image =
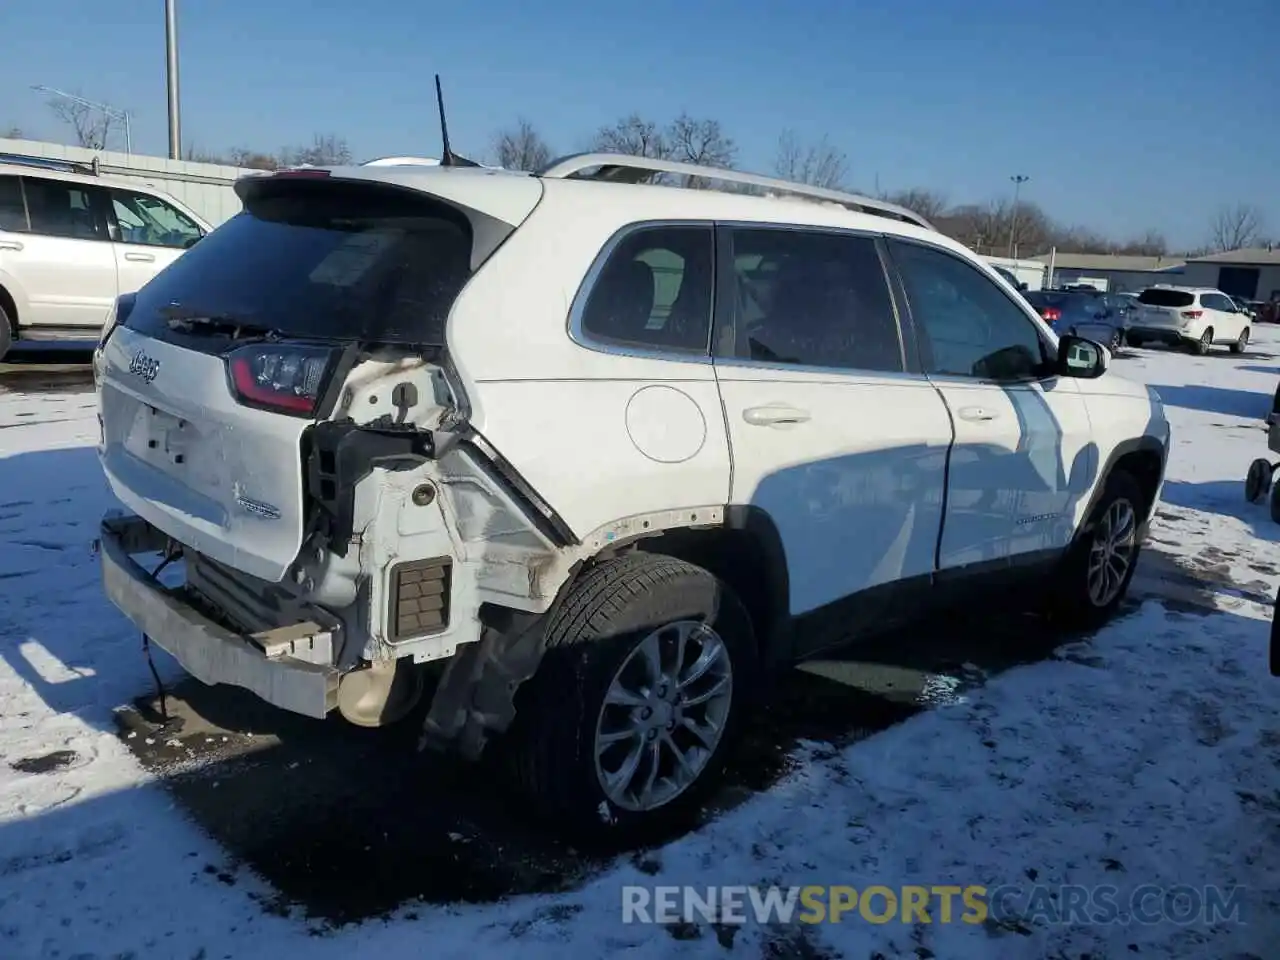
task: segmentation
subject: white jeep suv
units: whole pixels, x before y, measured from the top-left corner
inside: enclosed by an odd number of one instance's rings
[[[1171,346],[1186,346],[1203,356],[1216,344],[1227,344],[1231,353],[1243,353],[1249,343],[1252,315],[1240,308],[1226,294],[1214,289],[1157,285],[1144,290],[1138,297],[1138,309],[1128,331],[1127,341],[1130,346],[1137,347],[1148,342],[1158,342]]]
[[[1010,285],[979,258],[908,211],[877,201],[733,172],[598,153],[563,159],[537,175],[452,166],[307,169],[239,181],[243,210],[120,306],[96,356],[105,475],[128,510],[104,518],[100,542],[106,593],[135,624],[204,683],[241,686],[287,711],[374,726],[399,720],[431,688],[423,741],[476,757],[491,740],[544,811],[563,824],[637,825],[695,804],[768,672],[945,604],[1006,604],[1011,586],[1050,584],[1058,610],[1096,624],[1120,604],[1163,481],[1170,430],[1156,395],[1108,371],[1109,353],[1091,341],[1054,335]],[[736,192],[635,183],[655,175],[731,183]],[[144,555],[181,573],[166,581]]]
[[[142,184],[98,176],[89,165],[36,157],[0,153],[0,358],[15,340],[97,340],[118,295],[134,292],[213,228],[172,196]]]

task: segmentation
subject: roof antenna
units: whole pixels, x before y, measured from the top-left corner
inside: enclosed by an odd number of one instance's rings
[[[442,156],[440,162],[440,166],[451,166],[480,167],[479,163],[453,153],[451,149],[447,126],[440,76],[436,73],[435,82],[442,141]]]

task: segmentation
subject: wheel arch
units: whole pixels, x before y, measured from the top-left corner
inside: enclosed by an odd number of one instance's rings
[[[1108,480],[1116,471],[1123,471],[1134,477],[1142,490],[1145,498],[1142,511],[1141,521],[1144,527],[1150,522],[1156,505],[1156,500],[1167,462],[1167,448],[1158,438],[1146,435],[1120,441],[1111,451],[1099,472],[1099,480],[1095,485],[1086,510],[1083,514],[1085,520],[1077,534],[1077,538],[1086,531],[1088,521],[1105,492]]]
[[[7,316],[11,334],[16,338],[19,324],[19,315],[16,300],[4,284],[0,282],[0,307]]]
[[[782,538],[771,515],[763,508],[753,505],[731,505],[726,507],[723,525],[715,527],[684,527],[671,529],[636,542],[640,550],[673,556],[704,568],[730,586],[747,609],[755,632],[761,665],[767,667],[792,656],[790,625],[790,587],[788,565]]]

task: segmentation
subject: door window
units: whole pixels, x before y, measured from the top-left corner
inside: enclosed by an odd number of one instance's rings
[[[0,230],[15,232],[25,232],[28,228],[27,217],[20,178],[13,176],[0,176]]]
[[[607,343],[657,350],[706,354],[709,345],[712,303],[713,237],[711,226],[645,227],[627,235],[610,255],[588,295],[582,314],[582,328],[591,338]]]
[[[99,196],[97,189],[72,182],[25,177],[23,181],[31,232],[48,236],[88,240],[106,240],[107,234],[105,222],[95,201]]]
[[[900,271],[921,347],[926,370],[934,374],[1004,381],[1043,377],[1047,359],[1046,343],[1032,320],[985,274],[956,255],[931,246],[893,241],[890,248]]]
[[[904,368],[901,340],[882,262],[874,238],[848,234],[765,228],[743,228],[730,230],[733,260],[733,291],[736,295],[733,347],[726,357],[776,364],[855,370],[901,372]]]
[[[153,196],[112,188],[111,193],[113,211],[119,227],[119,240],[124,243],[175,248],[186,248],[202,237],[203,231],[192,219],[171,205]]]

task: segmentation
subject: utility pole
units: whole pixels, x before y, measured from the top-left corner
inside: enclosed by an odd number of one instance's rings
[[[1019,209],[1019,198],[1021,185],[1029,180],[1029,176],[1019,174],[1009,177],[1015,186],[1008,247],[1010,258],[1016,259],[1015,245],[1015,238]]]
[[[173,160],[181,160],[181,135],[180,131],[177,35],[175,0],[165,0],[166,54],[166,65],[168,108],[169,156]]]

